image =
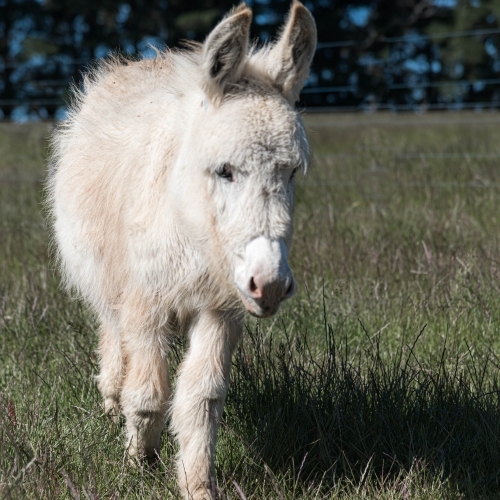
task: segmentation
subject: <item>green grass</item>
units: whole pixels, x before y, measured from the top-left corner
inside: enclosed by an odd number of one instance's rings
[[[300,289],[275,319],[257,322],[249,318],[243,343],[234,360],[233,378],[218,441],[217,477],[222,499],[409,499],[500,498],[500,392],[498,370],[500,363],[500,168],[500,116],[496,114],[451,113],[419,115],[311,115],[305,118],[315,158],[306,179],[298,179],[292,264]],[[65,296],[47,256],[47,234],[41,209],[44,162],[50,125],[0,125],[0,498],[95,499],[178,498],[172,462],[176,443],[164,432],[161,461],[157,468],[130,467],[124,455],[122,424],[115,424],[104,417],[94,379],[97,372],[95,320],[82,304]],[[171,354],[173,370],[184,348],[180,343]]]

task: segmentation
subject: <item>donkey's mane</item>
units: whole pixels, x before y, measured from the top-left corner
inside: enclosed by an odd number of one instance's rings
[[[160,82],[165,92],[181,96],[193,91],[202,89],[202,44],[191,40],[183,40],[180,47],[161,49],[151,47],[155,52],[155,57],[139,59],[116,52],[86,67],[81,86],[73,85],[70,116],[78,112],[85,97],[93,88],[106,79],[115,77],[119,79],[125,72],[133,72],[137,71],[161,78]],[[262,62],[274,45],[270,43],[260,47],[255,42],[249,48],[239,81],[231,85],[221,101],[230,100],[244,93],[248,93],[255,89],[260,93],[274,93],[280,90],[273,83]]]

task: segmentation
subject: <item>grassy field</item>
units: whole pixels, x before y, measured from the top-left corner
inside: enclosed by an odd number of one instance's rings
[[[500,296],[500,114],[449,113],[416,115],[309,115],[306,119],[315,159],[306,179],[298,179],[292,266],[300,288],[296,297],[271,321],[248,320],[244,341],[234,360],[233,378],[218,442],[217,477],[222,499],[411,499],[500,498]],[[0,133],[0,499],[116,499],[177,498],[172,461],[176,445],[165,431],[160,464],[155,468],[129,466],[124,454],[122,425],[104,418],[94,380],[97,370],[95,321],[83,305],[65,296],[47,255],[47,234],[41,209],[44,162],[50,125],[3,125]],[[172,353],[172,371],[183,352],[180,343]]]

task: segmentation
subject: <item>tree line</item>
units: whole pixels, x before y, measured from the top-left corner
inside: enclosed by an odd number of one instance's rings
[[[370,108],[495,107],[500,107],[500,0],[311,0],[304,2],[316,19],[319,43],[310,78],[298,105],[311,107]],[[175,47],[184,39],[202,40],[234,2],[229,0],[191,0],[188,5],[184,0],[103,0],[99,2],[80,0],[0,0],[0,118],[50,118],[63,115],[64,103],[69,99],[69,83],[80,83],[82,70],[95,60],[116,51],[134,57],[151,55],[152,47]],[[247,0],[254,12],[252,34],[263,43],[274,36],[290,5],[288,0]]]

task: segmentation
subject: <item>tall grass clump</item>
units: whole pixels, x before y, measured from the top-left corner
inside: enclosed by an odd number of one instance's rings
[[[500,410],[498,372],[500,361],[500,222],[499,117],[495,114],[456,113],[425,115],[322,115],[305,117],[315,157],[307,178],[298,180],[292,265],[300,289],[277,317],[263,322],[248,318],[243,340],[233,360],[232,380],[218,440],[217,479],[221,499],[413,499],[498,498],[500,494]],[[178,498],[172,460],[177,447],[166,431],[157,467],[131,466],[123,450],[123,422],[113,423],[104,416],[94,378],[98,371],[96,323],[84,305],[64,294],[47,253],[47,232],[41,208],[45,156],[51,124],[0,125],[0,499]],[[179,339],[170,356],[172,378],[184,351],[187,339]]]

